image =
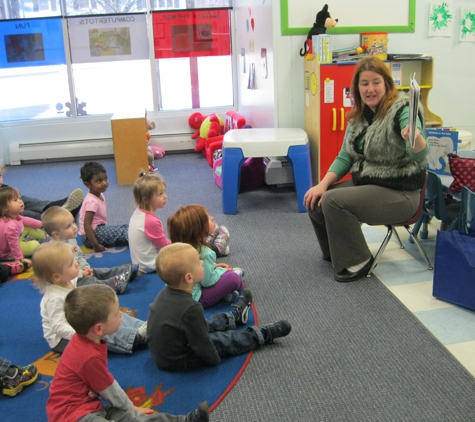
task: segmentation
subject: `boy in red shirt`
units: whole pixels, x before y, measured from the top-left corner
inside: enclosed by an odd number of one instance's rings
[[[194,411],[184,416],[177,416],[164,413],[156,413],[151,409],[139,408],[135,407],[109,371],[107,364],[107,343],[101,338],[105,335],[114,333],[120,325],[121,315],[117,297],[113,289],[105,285],[87,285],[72,290],[66,297],[64,308],[67,321],[76,331],[60,359],[50,390],[50,396],[46,404],[46,409],[49,422],[91,421],[110,420],[117,422],[142,421],[157,422],[200,422],[209,420],[208,404],[204,402]],[[100,398],[107,400],[110,404],[105,407]]]

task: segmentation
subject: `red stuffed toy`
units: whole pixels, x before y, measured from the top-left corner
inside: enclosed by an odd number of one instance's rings
[[[215,114],[211,114],[211,115],[203,119],[203,116],[199,113],[193,113],[189,119],[189,124],[192,128],[196,129],[199,121],[200,122],[199,130],[196,130],[192,136],[192,139],[197,139],[197,144],[195,148],[195,152],[202,152],[205,148],[207,140],[211,140],[224,134],[224,124],[221,118]]]

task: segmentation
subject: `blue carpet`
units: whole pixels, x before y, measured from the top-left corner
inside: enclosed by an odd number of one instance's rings
[[[0,356],[10,360],[13,364],[24,365],[33,362],[38,366],[40,374],[36,383],[26,388],[15,399],[2,396],[0,400],[2,411],[2,421],[30,421],[41,422],[46,421],[45,404],[49,394],[49,387],[57,362],[57,357],[50,350],[42,332],[40,309],[41,293],[33,286],[31,270],[0,286],[0,309],[2,309],[2,330],[0,340]],[[152,361],[147,347],[143,346],[131,355],[122,355],[109,353],[109,369],[137,407],[150,407],[161,412],[176,414],[184,414],[196,408],[199,402],[208,401],[213,410],[237,381],[253,353],[224,359],[218,367],[206,368],[185,373],[171,373],[157,369]],[[118,297],[121,308],[128,308],[138,318],[146,320],[148,315],[148,307],[160,290],[164,287],[164,283],[154,273],[141,275],[128,285],[126,292]],[[111,267],[131,262],[128,248],[117,248],[110,252],[95,254],[88,258],[91,267]],[[205,311],[207,317],[217,312],[230,311],[230,305],[219,304]],[[257,324],[257,317],[253,306],[248,325]]]

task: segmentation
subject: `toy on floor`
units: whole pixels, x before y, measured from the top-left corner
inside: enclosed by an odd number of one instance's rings
[[[199,129],[193,133],[192,138],[197,140],[197,144],[195,148],[195,152],[202,152],[205,148],[206,143],[209,139],[210,142],[215,138],[222,136],[224,133],[224,124],[222,119],[217,115],[213,113],[209,116],[205,118],[201,113],[193,113],[188,120],[189,124],[193,129],[197,128],[199,123]]]
[[[162,158],[165,154],[165,151],[161,148],[157,146],[151,146],[150,143],[151,135],[147,132],[146,136],[147,138],[147,152],[149,171],[152,171],[156,170],[154,163],[154,158],[158,159]],[[147,129],[150,130],[155,129],[156,125],[155,126],[155,122],[147,120]]]
[[[214,233],[208,236],[207,241],[209,247],[216,253],[217,257],[227,256],[230,252],[229,242],[230,236],[229,230],[224,226],[216,224],[216,229]]]
[[[312,36],[321,34],[325,34],[327,29],[333,28],[338,24],[338,19],[333,19],[328,11],[328,6],[329,5],[325,4],[321,11],[316,14],[316,19],[312,27],[308,33],[307,38],[304,44],[304,48],[300,49],[300,56],[303,57],[305,56],[305,60],[313,60],[312,43]]]

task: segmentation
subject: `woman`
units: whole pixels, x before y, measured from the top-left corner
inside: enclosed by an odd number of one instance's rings
[[[371,56],[361,60],[356,68],[351,87],[354,105],[348,117],[349,121],[341,151],[320,183],[308,190],[304,198],[304,203],[307,209],[325,260],[332,262],[335,273],[335,280],[342,282],[356,281],[367,274],[374,260],[365,241],[360,223],[379,225],[404,221],[412,217],[418,208],[420,197],[420,189],[424,186],[426,170],[426,157],[430,149],[423,136],[423,124],[422,109],[420,105],[414,147],[409,145],[409,106],[407,95],[397,91],[388,69],[380,59]],[[338,183],[349,171],[353,179]]]

